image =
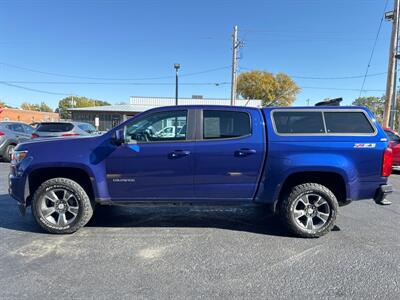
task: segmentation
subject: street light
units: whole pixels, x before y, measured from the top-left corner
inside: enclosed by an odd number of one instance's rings
[[[175,62],[174,67],[176,71],[176,79],[175,100],[175,105],[178,105],[178,72],[180,68],[180,64]]]

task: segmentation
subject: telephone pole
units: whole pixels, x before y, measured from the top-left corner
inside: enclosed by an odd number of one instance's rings
[[[231,93],[231,105],[233,106],[235,105],[237,84],[237,49],[239,48],[240,44],[238,40],[238,27],[234,26],[233,30],[232,39],[232,66]]]
[[[392,103],[396,93],[396,60],[398,44],[399,15],[400,9],[400,0],[395,0],[394,10],[385,14],[385,18],[392,21],[392,27],[391,40],[389,52],[389,59],[387,79],[386,92],[385,104],[383,120],[383,127],[389,127],[389,121],[395,119],[391,117]]]

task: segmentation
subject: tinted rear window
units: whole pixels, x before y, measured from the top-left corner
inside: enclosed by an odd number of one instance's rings
[[[203,110],[203,139],[210,139],[233,138],[244,136],[250,134],[251,134],[250,116],[246,113],[242,112],[231,111],[205,110]]]
[[[72,125],[74,124],[66,123],[43,123],[39,125],[36,130],[40,132],[64,132],[72,130],[74,126]]]
[[[329,133],[346,133],[365,134],[369,134],[374,133],[374,129],[364,113],[362,112],[324,112],[325,119],[327,131]]]
[[[277,111],[273,113],[273,117],[275,124],[276,129],[278,133],[285,134],[321,133],[325,132],[323,123],[322,112],[296,111]]]

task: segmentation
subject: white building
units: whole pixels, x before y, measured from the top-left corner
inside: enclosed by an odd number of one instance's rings
[[[130,96],[130,105],[134,106],[138,108],[147,107],[152,108],[156,107],[165,106],[175,105],[175,98],[165,97],[152,97],[134,96]],[[212,98],[203,98],[200,96],[194,96],[191,98],[178,98],[178,105],[230,105],[230,99]],[[237,99],[234,104],[238,106],[261,107],[262,105],[262,100],[251,99],[247,100],[241,99]]]

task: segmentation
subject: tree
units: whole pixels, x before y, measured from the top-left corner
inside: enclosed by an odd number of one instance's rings
[[[53,109],[45,103],[43,102],[41,102],[40,107],[39,105],[40,111],[45,112],[53,112]]]
[[[40,111],[40,105],[38,104],[34,104],[26,102],[23,102],[20,107],[22,108],[20,109],[27,110],[36,111]]]
[[[75,107],[73,108],[85,107],[100,106],[111,105],[108,102],[84,97],[70,96],[64,98],[59,101],[58,110],[60,114],[61,118],[66,119],[70,118],[70,114],[67,109],[70,108]]]
[[[7,105],[4,101],[0,100],[0,108],[14,108],[11,106]]]
[[[273,105],[284,106],[290,106],[294,101],[297,95],[300,91],[300,89],[294,81],[287,75],[283,73],[273,74],[268,72],[258,71],[242,72],[238,77],[237,92],[244,98],[261,99],[263,102],[263,106],[269,106]]]
[[[46,104],[47,103],[42,102],[39,104],[34,104],[26,102],[23,102],[20,107],[25,110],[37,111],[48,112],[53,112],[53,109]]]
[[[354,100],[352,104],[353,105],[360,106],[364,106],[368,108],[372,111],[374,115],[377,120],[381,123],[383,120],[384,105],[385,101],[385,97],[384,96],[380,97],[372,96],[368,96],[370,97],[360,97]]]

